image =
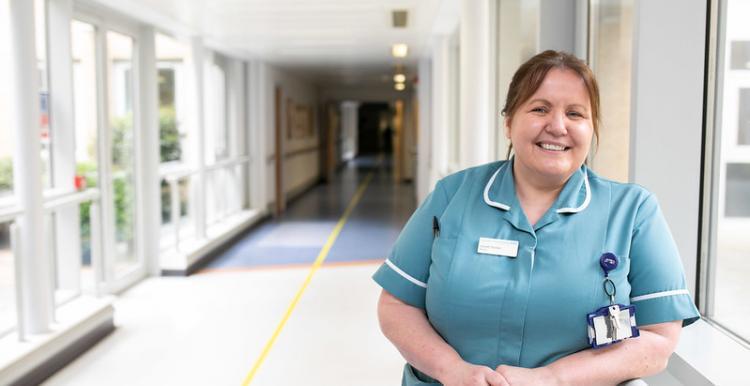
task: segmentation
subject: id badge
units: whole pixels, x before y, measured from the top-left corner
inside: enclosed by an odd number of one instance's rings
[[[608,306],[602,307],[587,315],[589,345],[594,349],[607,346],[629,338],[639,337],[639,330],[636,325],[635,312],[635,305],[612,304]]]

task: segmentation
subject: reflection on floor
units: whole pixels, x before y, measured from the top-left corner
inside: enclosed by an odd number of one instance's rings
[[[403,361],[397,351],[381,336],[374,309],[380,288],[369,278],[387,254],[399,231],[415,207],[413,187],[409,185],[394,185],[387,169],[368,162],[360,162],[345,169],[336,182],[316,187],[292,204],[284,216],[258,226],[220,256],[200,274],[185,278],[151,278],[126,293],[116,303],[117,329],[112,335],[49,380],[47,385],[239,385],[251,369],[308,273],[311,265],[362,180],[371,172],[375,175],[333,246],[323,267],[316,274],[253,381],[251,385],[391,385],[399,383]]]
[[[359,160],[345,169],[338,180],[330,184],[318,185],[292,204],[283,216],[265,223],[230,248],[209,265],[208,270],[218,270],[228,268],[241,268],[285,264],[312,264],[331,231],[348,204],[358,185],[371,171],[374,175],[362,199],[355,208],[325,262],[362,261],[385,258],[402,227],[415,208],[413,185],[394,185],[387,167],[374,164],[369,160]]]

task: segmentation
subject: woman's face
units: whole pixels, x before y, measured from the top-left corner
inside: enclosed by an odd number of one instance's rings
[[[506,136],[511,140],[515,154],[515,172],[551,184],[564,183],[570,175],[584,163],[590,147],[593,133],[593,124],[589,96],[582,78],[571,70],[555,68],[549,71],[538,90],[516,110],[512,117],[506,118],[505,125]]]

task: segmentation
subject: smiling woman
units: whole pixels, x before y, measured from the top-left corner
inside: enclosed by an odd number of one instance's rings
[[[403,385],[429,384],[464,385],[559,384],[591,385],[614,384],[662,371],[679,338],[681,327],[698,320],[698,313],[688,293],[678,251],[654,195],[641,187],[600,178],[584,164],[594,135],[598,137],[599,107],[598,86],[591,71],[581,60],[564,52],[544,51],[520,66],[510,85],[504,113],[506,136],[513,142],[514,158],[467,169],[443,178],[407,223],[388,258],[373,277],[383,288],[378,308],[381,329],[408,361],[403,376]]]

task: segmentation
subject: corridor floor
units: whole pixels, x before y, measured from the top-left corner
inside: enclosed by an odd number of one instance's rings
[[[369,278],[383,260],[415,206],[413,186],[394,184],[387,167],[373,160],[359,160],[346,167],[334,183],[316,186],[290,205],[285,215],[257,226],[228,248],[200,273],[186,278],[166,277],[150,278],[123,294],[115,303],[117,329],[107,338],[47,381],[45,385],[240,385],[263,356],[250,384],[275,386],[294,385],[399,385],[403,359],[379,332],[375,310],[379,287]],[[312,265],[357,189],[370,173],[371,178],[320,268],[314,274],[282,328],[278,327],[311,270]],[[276,334],[276,338],[264,356],[264,349]]]

